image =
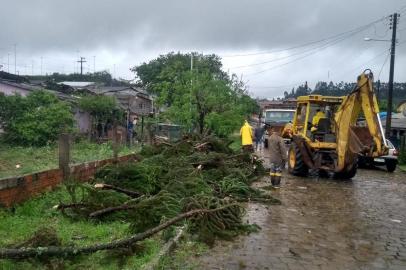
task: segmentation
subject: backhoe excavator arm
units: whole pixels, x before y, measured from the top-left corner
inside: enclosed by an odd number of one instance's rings
[[[338,172],[350,169],[356,160],[358,153],[364,150],[358,138],[351,128],[356,125],[356,121],[362,109],[367,123],[369,132],[373,139],[373,147],[369,150],[372,157],[384,155],[387,153],[388,149],[382,128],[379,116],[379,109],[376,97],[373,90],[373,75],[370,70],[367,74],[365,70],[358,78],[356,88],[345,98],[335,114],[335,129],[337,144],[337,157],[336,172]]]

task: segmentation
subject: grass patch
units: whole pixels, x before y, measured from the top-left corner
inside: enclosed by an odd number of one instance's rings
[[[6,144],[0,143],[0,178],[2,178],[27,174],[58,167],[58,148],[56,144],[42,147],[29,147],[11,146]],[[88,161],[99,160],[113,157],[112,144],[108,143],[97,144],[85,140],[73,143],[71,151],[71,164],[82,163]],[[124,155],[129,154],[137,150],[137,147],[130,148],[123,146],[120,150],[119,155]],[[15,167],[18,163],[19,168]]]
[[[193,259],[205,253],[209,248],[207,245],[201,242],[198,242],[191,240],[191,234],[186,234],[181,242],[180,241],[176,249],[172,253],[165,256],[161,259],[156,269],[159,270],[173,269],[174,270],[178,269],[189,270],[196,269],[200,266]]]
[[[71,245],[80,246],[112,241],[129,235],[129,224],[121,221],[107,222],[73,221],[69,218],[62,215],[59,211],[51,208],[62,201],[68,202],[70,197],[62,185],[55,191],[46,193],[41,196],[28,201],[12,209],[0,209],[0,246],[5,247],[22,242],[30,237],[35,231],[44,226],[54,228],[63,245]],[[53,259],[47,262],[31,261],[24,261],[0,260],[0,269],[95,269],[138,269],[153,258],[158,253],[162,243],[159,237],[153,237],[142,242],[134,248],[131,253],[127,250],[113,251],[101,251],[91,255],[78,257],[70,260]]]
[[[404,164],[400,165],[397,166],[403,171],[406,172],[406,165]]]

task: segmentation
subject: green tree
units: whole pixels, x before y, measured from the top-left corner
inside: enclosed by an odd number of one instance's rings
[[[195,53],[184,54],[171,52],[165,55],[161,55],[157,58],[148,62],[132,68],[131,70],[136,73],[138,80],[137,84],[145,88],[151,93],[160,96],[163,91],[166,98],[165,103],[169,105],[173,102],[173,89],[180,78],[186,72],[190,71],[191,67],[191,59],[193,56],[193,69],[196,71],[207,72],[215,76],[220,79],[225,79],[229,76],[225,72],[221,70],[222,64],[220,58],[214,54],[206,55]]]
[[[21,145],[26,145],[41,146],[56,140],[61,132],[72,130],[74,121],[69,105],[61,101],[54,95],[45,91],[36,91],[25,97],[17,95],[10,96],[0,95],[0,122],[5,132],[4,137],[10,143]]]
[[[80,98],[78,105],[81,109],[89,113],[92,117],[92,126],[91,124],[92,129],[91,134],[95,134],[93,132],[98,124],[100,124],[103,126],[108,122],[112,123],[116,120],[120,119],[123,113],[118,106],[116,98],[112,96],[98,95],[85,95]]]
[[[157,97],[156,101],[158,106],[165,107],[165,112],[161,115],[170,121],[181,124],[187,128],[201,133],[208,132],[213,132],[221,136],[225,136],[236,130],[242,123],[245,118],[254,112],[259,112],[256,102],[248,94],[245,84],[234,75],[230,76],[221,69],[222,65],[220,57],[213,55],[193,54],[193,71],[190,70],[191,54],[170,53],[166,55],[162,55],[148,63],[144,63],[132,69],[137,75],[140,85],[146,88]]]

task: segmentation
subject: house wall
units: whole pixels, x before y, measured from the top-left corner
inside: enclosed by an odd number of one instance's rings
[[[78,109],[77,108],[74,114],[74,118],[76,122],[76,126],[78,129],[81,134],[90,132],[91,128],[91,117],[89,113],[81,111]]]
[[[4,93],[6,95],[10,95],[19,94],[23,96],[29,95],[28,94],[32,91],[27,90],[17,87],[6,84],[0,82],[0,92]]]
[[[143,98],[138,96],[138,97],[135,101],[132,107],[132,111],[139,115],[146,115],[152,112],[152,101],[148,99]]]

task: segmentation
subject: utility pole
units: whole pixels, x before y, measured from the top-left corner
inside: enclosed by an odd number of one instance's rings
[[[190,98],[190,115],[192,115],[192,94],[193,88],[192,90],[193,86],[193,57],[194,55],[192,51],[191,53],[191,60],[190,65],[191,75],[191,79],[190,84],[191,82],[191,88],[190,93],[191,91]],[[189,130],[189,133],[193,132],[192,131],[192,125]],[[192,124],[193,126],[193,123]]]
[[[10,68],[9,70],[10,66],[10,53],[8,53],[7,64],[7,72],[10,73]]]
[[[17,74],[16,65],[17,67],[16,63],[17,65],[17,60],[16,49],[16,45],[18,44],[14,44],[14,54],[15,58],[14,56],[15,60],[15,63],[14,61],[15,67],[15,74]]]
[[[80,60],[76,62],[80,63],[80,74],[83,75],[83,63],[87,62],[85,59],[85,57],[80,57]]]
[[[95,73],[95,62],[96,56],[93,56],[93,73]]]
[[[34,60],[31,61],[32,67],[32,77],[34,74]]]
[[[41,61],[40,67],[41,75],[42,77],[43,71],[43,58],[41,55],[41,59],[40,57]]]
[[[390,69],[389,75],[388,92],[387,112],[386,121],[385,134],[386,138],[389,138],[391,133],[391,126],[392,106],[393,86],[394,72],[395,54],[396,42],[396,38],[397,20],[399,16],[399,14],[395,13],[391,16],[391,25],[392,33],[391,48]]]

